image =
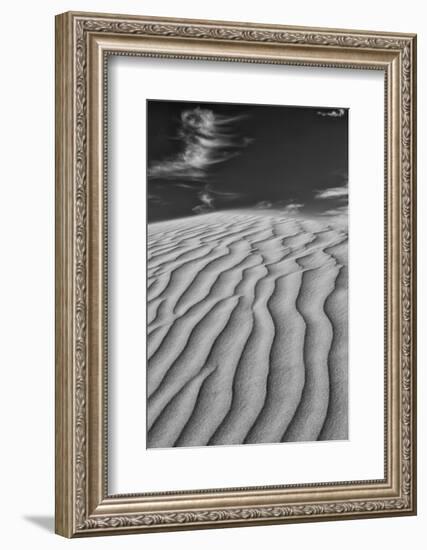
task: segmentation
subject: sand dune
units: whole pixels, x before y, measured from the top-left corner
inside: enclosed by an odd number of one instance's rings
[[[346,439],[348,434],[347,359],[347,232],[341,228],[315,220],[288,218],[278,211],[260,211],[252,210],[205,214],[188,218],[150,224],[148,230],[148,285],[147,447],[160,447],[244,444]]]

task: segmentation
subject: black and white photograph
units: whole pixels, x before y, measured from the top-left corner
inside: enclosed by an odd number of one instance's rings
[[[348,439],[348,110],[343,107],[306,107],[147,100],[147,359],[147,448],[156,448],[340,440]]]

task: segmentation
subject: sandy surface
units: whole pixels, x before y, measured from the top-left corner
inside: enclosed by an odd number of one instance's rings
[[[147,447],[196,446],[253,443],[347,439],[348,432],[347,361],[347,232],[341,228],[312,220],[288,218],[279,212],[254,210],[215,213],[150,224],[148,232],[148,298]]]

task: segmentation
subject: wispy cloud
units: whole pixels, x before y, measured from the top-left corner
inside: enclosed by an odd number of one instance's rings
[[[269,201],[261,201],[256,204],[256,208],[261,209],[279,209],[287,215],[295,215],[299,213],[301,209],[303,209],[305,205],[302,203],[293,202],[285,201],[277,201],[273,202]]]
[[[220,205],[231,202],[241,197],[242,195],[241,193],[221,191],[216,189],[207,183],[203,188],[203,190],[198,192],[198,199],[200,200],[201,204],[195,206],[192,211],[196,213],[202,213],[214,210],[218,204]]]
[[[256,208],[261,209],[272,208],[273,204],[271,201],[259,201],[255,206]]]
[[[227,116],[216,113],[210,109],[197,108],[182,111],[177,135],[172,137],[182,142],[182,151],[170,158],[152,163],[148,168],[148,177],[178,180],[183,179],[198,181],[203,181],[206,177],[209,169],[212,165],[224,162],[239,154],[241,149],[247,146],[252,140],[246,137],[239,137],[233,130],[237,121],[241,120],[244,116]]]
[[[192,212],[196,214],[200,214],[207,213],[212,211],[213,210],[205,205],[201,204],[202,205],[198,205],[192,208]]]
[[[341,206],[336,208],[335,208],[324,211],[321,215],[324,216],[332,216],[344,214],[348,214],[348,206]]]
[[[288,203],[284,208],[285,213],[289,215],[295,215],[299,213],[302,208],[304,208],[304,204],[300,203]]]
[[[210,208],[213,208],[214,204],[214,199],[210,193],[206,192],[203,192],[199,194],[199,198],[201,202],[205,205]]]
[[[333,187],[315,191],[315,199],[340,199],[348,197],[348,185]]]
[[[205,189],[205,191],[222,201],[230,201],[234,200],[243,196],[244,194],[240,192],[230,191],[225,191],[217,188],[211,185],[207,184],[204,189]]]
[[[324,218],[327,218],[330,222],[345,229],[348,228],[348,206],[339,206],[339,207],[325,211],[320,215]]]
[[[215,209],[214,197],[210,192],[205,189],[205,190],[198,193],[198,197],[201,203],[201,204],[195,206],[192,211],[197,214],[205,213],[211,211]]]
[[[338,109],[326,110],[317,111],[317,115],[324,117],[340,118],[344,116],[345,112],[345,109],[341,108]]]

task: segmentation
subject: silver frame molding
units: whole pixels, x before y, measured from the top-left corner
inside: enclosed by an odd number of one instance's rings
[[[67,12],[56,17],[56,511],[56,533],[67,537],[282,523],[407,515],[416,514],[416,194],[416,36],[411,34],[305,28],[239,23]],[[386,259],[385,272],[386,287],[385,438],[385,479],[285,486],[239,488],[109,496],[107,488],[106,301],[106,96],[106,61],[109,55],[128,55],[255,63],[292,64],[307,66],[381,70],[385,75]]]

